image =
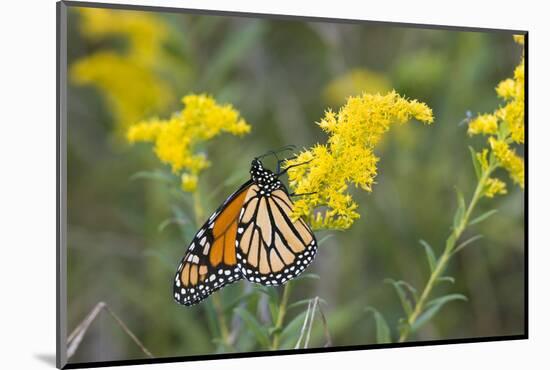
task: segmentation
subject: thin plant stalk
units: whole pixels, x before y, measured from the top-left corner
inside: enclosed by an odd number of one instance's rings
[[[71,358],[79,347],[83,338],[87,332],[90,326],[96,319],[102,311],[106,311],[115,321],[122,330],[128,335],[147,357],[154,358],[154,356],[128,327],[121,318],[118,317],[105,302],[98,302],[86,317],[72,332],[67,339],[67,359]]]
[[[423,311],[437,280],[444,272],[457,246],[457,242],[469,224],[472,213],[483,194],[484,187],[491,174],[497,166],[491,159],[489,166],[483,171],[479,177],[477,185],[473,195],[460,221],[446,241],[445,248],[430,276],[430,277],[420,297],[416,303],[414,309],[407,319],[407,324],[403,330],[399,338],[399,342],[406,341],[411,332],[411,329],[416,322],[418,318]]]
[[[280,333],[282,329],[290,295],[291,287],[291,282],[287,282],[283,290],[281,301],[279,305],[277,317],[275,324],[273,339],[271,345],[271,349],[274,350],[278,349],[280,342]]]

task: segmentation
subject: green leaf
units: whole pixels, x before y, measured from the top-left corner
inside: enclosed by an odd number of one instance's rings
[[[405,318],[399,318],[397,328],[399,332],[399,336],[403,335],[406,332],[410,330],[410,326],[409,324]]]
[[[413,305],[415,305],[418,300],[417,290],[409,283],[405,281],[401,280],[396,283],[404,287],[411,293],[412,297],[414,300]]]
[[[470,146],[469,145],[469,149],[471,154],[473,165],[475,170],[476,176],[478,180],[481,178],[481,169],[480,164],[477,157],[477,154],[474,149]]]
[[[270,300],[274,300],[277,301],[278,299],[278,295],[277,291],[273,287],[261,286],[255,286],[255,290],[256,290],[268,296]]]
[[[471,221],[470,221],[469,225],[473,225],[481,222],[498,212],[498,210],[494,209],[489,211],[488,211],[477,217]]]
[[[159,233],[163,232],[166,227],[172,224],[180,225],[184,225],[188,223],[187,222],[185,219],[176,218],[172,217],[173,218],[168,218],[161,222],[157,228],[157,229]]]
[[[410,331],[414,332],[434,317],[445,304],[451,301],[456,300],[467,300],[467,298],[460,294],[451,294],[432,300],[426,304],[426,309],[418,318],[413,324]]]
[[[307,310],[295,316],[286,326],[285,326],[280,335],[281,339],[286,338],[287,338],[292,335],[295,339],[296,340],[298,339],[301,328],[307,312]]]
[[[456,247],[453,251],[453,255],[457,253],[468,245],[484,237],[481,235],[477,235],[468,239]]]
[[[388,325],[382,314],[372,307],[368,307],[364,310],[367,312],[372,312],[376,323],[376,337],[377,343],[391,343],[391,339],[390,330]]]
[[[274,323],[275,323],[280,310],[280,306],[278,302],[278,301],[275,300],[270,298],[268,301],[268,305],[269,311],[271,318],[271,322]]]
[[[312,273],[306,273],[300,275],[294,279],[296,281],[304,279],[311,279],[320,280],[320,276],[316,274]]]
[[[312,300],[310,299],[304,299],[295,302],[289,305],[288,305],[287,309],[289,309],[297,307],[304,305],[306,305]],[[327,303],[324,299],[320,298],[318,300],[324,304],[328,304]]]
[[[455,232],[459,227],[464,217],[465,211],[466,209],[464,197],[461,191],[457,188],[454,189],[456,189],[457,199],[457,205],[458,207],[455,213],[453,224]]]
[[[328,234],[324,236],[317,242],[318,246],[320,246],[326,242],[326,241],[335,236],[334,234]]]
[[[509,133],[509,126],[507,120],[502,120],[499,125],[499,129],[498,136],[501,140],[507,137]]]
[[[241,303],[248,301],[250,298],[254,296],[254,292],[250,292],[245,292],[239,295],[233,299],[223,305],[222,311],[225,313],[232,311],[235,307]]]
[[[185,220],[188,222],[178,224],[181,233],[184,240],[192,240],[197,230],[197,225],[195,225],[195,222],[188,217],[186,212],[180,207],[174,204],[171,208],[175,219],[180,219]]]
[[[393,285],[399,298],[401,302],[401,304],[407,316],[410,316],[412,313],[412,308],[410,303],[407,298],[406,293],[399,282],[395,281],[392,279],[385,279],[384,282],[388,283]]]
[[[443,276],[436,279],[438,280],[436,281],[441,282],[448,282],[452,284],[453,284],[455,283],[455,279],[453,277],[449,276]]]
[[[467,297],[461,294],[450,294],[441,297],[430,300],[426,305],[426,309],[427,308],[431,306],[441,306],[448,302],[455,300],[459,300],[468,301]]]
[[[431,272],[433,272],[435,268],[437,263],[437,259],[434,252],[433,251],[432,247],[425,241],[421,239],[420,241],[419,241],[421,245],[423,245],[425,250]]]
[[[255,336],[258,341],[264,348],[268,348],[270,344],[268,332],[266,328],[261,324],[259,322],[256,318],[245,309],[241,307],[236,307],[234,312],[241,317],[247,326]]]

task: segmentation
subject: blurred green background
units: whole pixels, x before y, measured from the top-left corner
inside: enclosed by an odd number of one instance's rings
[[[251,158],[290,143],[304,148],[327,139],[315,124],[327,108],[337,109],[351,93],[395,91],[426,103],[434,110],[435,124],[428,128],[416,122],[391,130],[379,147],[379,171],[373,193],[355,192],[361,218],[345,232],[322,232],[317,235],[335,234],[322,247],[309,271],[320,275],[320,280],[304,280],[294,286],[291,301],[318,296],[328,302],[324,308],[334,346],[375,343],[375,321],[363,309],[370,304],[382,312],[393,328],[403,314],[392,287],[382,281],[386,278],[405,279],[421,289],[430,273],[419,239],[425,239],[441,252],[456,206],[455,185],[469,197],[476,183],[467,145],[482,148],[483,138],[469,138],[462,123],[468,110],[474,114],[493,111],[499,103],[493,87],[511,75],[522,51],[507,31],[490,33],[409,28],[369,23],[351,24],[184,14],[150,13],[134,25],[132,18],[145,12],[108,10],[110,17],[122,17],[120,23],[98,19],[97,31],[85,29],[83,13],[71,8],[68,25],[68,69],[108,50],[150,77],[128,76],[108,67],[93,83],[81,81],[70,72],[68,118],[68,326],[69,333],[99,301],[105,301],[157,357],[209,354],[219,350],[213,338],[208,302],[188,309],[172,301],[172,276],[197,226],[189,214],[186,225],[161,224],[179,211],[184,220],[189,198],[170,184],[131,176],[142,170],[170,170],[159,163],[148,144],[128,146],[123,137],[124,128],[134,120],[154,116],[165,117],[182,108],[179,99],[187,93],[209,93],[220,102],[232,103],[252,126],[252,132],[244,137],[221,136],[205,148],[213,165],[199,179],[207,214],[214,210],[247,177]],[[520,334],[524,332],[524,193],[510,183],[508,195],[481,202],[478,212],[498,207],[499,213],[469,231],[486,236],[459,254],[449,268],[457,283],[437,289],[467,295],[469,302],[451,302],[413,338],[417,340],[464,338]],[[101,315],[89,330],[71,362],[115,360],[144,357],[142,353],[107,315]],[[232,327],[241,326],[237,351],[259,350],[237,319],[227,317]],[[250,283],[240,282],[219,292],[224,302],[238,296]],[[145,42],[141,50],[152,51],[151,55],[130,54],[132,35]],[[311,346],[322,346],[322,329],[317,322]],[[164,30],[160,39],[148,39],[147,25]],[[289,310],[288,321],[305,309],[300,307]],[[289,338],[286,346],[292,349],[297,338]],[[163,89],[162,99],[151,93]],[[101,35],[101,28],[115,31]],[[127,27],[117,34],[117,26]]]

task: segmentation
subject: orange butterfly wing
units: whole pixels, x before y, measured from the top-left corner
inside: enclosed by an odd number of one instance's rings
[[[237,265],[236,250],[237,223],[243,205],[251,184],[250,180],[227,198],[225,202],[216,210],[199,230],[193,239],[180,263],[176,274],[174,278],[173,291],[174,298],[178,303],[189,306],[198,303],[215,291],[230,283],[240,280],[242,276]]]

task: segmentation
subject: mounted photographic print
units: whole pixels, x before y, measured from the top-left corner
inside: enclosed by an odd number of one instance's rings
[[[61,1],[58,5],[58,305],[57,365],[61,368],[152,363],[347,350],[471,342],[527,338],[526,180],[527,150],[526,114],[527,32],[379,22]]]

